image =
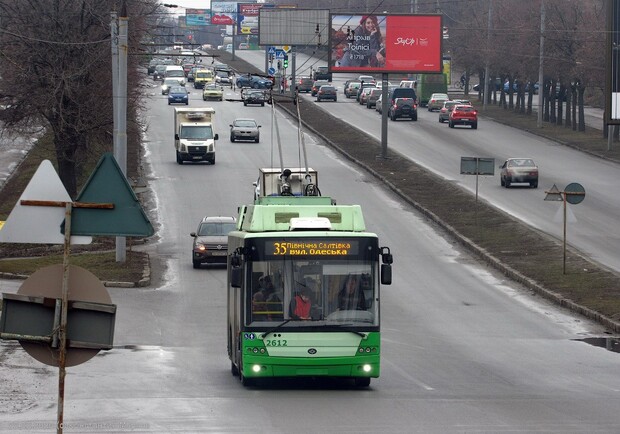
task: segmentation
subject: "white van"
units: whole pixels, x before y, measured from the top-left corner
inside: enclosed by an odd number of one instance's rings
[[[182,67],[183,66],[175,65],[167,65],[165,71],[164,78],[168,78],[172,77],[177,78],[181,78],[182,80],[181,86],[185,86],[185,73]]]
[[[417,82],[416,81],[404,80],[400,82],[399,87],[414,88],[414,90],[417,86]]]

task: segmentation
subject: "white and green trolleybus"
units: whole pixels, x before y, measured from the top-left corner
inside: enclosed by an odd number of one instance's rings
[[[233,375],[238,375],[245,386],[258,380],[279,377],[342,377],[354,379],[356,386],[365,387],[380,374],[380,285],[391,284],[392,256],[388,247],[379,247],[378,235],[367,232],[360,205],[336,205],[330,197],[285,195],[259,196],[253,204],[240,207],[237,229],[229,233],[228,240],[227,319],[228,351]],[[301,292],[311,306],[302,317],[296,312]],[[356,296],[355,303],[350,302],[350,296]],[[271,285],[265,290],[265,281]]]

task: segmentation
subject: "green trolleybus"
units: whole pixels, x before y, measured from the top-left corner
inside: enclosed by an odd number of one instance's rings
[[[229,233],[228,241],[227,316],[228,351],[232,373],[239,376],[243,385],[248,385],[259,379],[279,377],[343,377],[353,379],[357,386],[365,387],[380,374],[380,284],[391,284],[392,256],[388,247],[379,247],[378,235],[366,231],[360,205],[336,205],[329,197],[288,195],[284,196],[258,196],[253,205],[241,206],[236,230]]]

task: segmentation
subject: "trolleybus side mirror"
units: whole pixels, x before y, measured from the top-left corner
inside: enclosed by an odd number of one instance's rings
[[[382,258],[381,273],[381,284],[390,285],[392,281],[392,269],[391,265],[393,262],[393,257],[390,251],[389,247],[381,247],[380,249]]]
[[[231,286],[235,288],[240,288],[241,286],[242,270],[240,267],[235,267],[237,268],[232,268],[231,273]]]
[[[381,267],[381,284],[386,285],[390,285],[392,282],[392,268],[390,264],[382,264]]]

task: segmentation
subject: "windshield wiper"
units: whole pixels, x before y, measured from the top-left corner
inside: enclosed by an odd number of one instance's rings
[[[291,318],[284,321],[278,325],[274,327],[268,331],[263,333],[261,336],[262,339],[264,339],[267,335],[276,331],[283,326],[291,321],[292,321],[293,318]]]
[[[365,333],[353,330],[345,330],[347,331],[358,335],[364,338],[368,337],[367,336],[367,334]],[[334,324],[329,327],[342,328],[354,325],[351,323],[347,324]]]

